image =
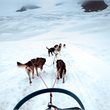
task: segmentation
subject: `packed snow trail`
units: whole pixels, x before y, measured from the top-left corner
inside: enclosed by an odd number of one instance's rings
[[[60,53],[58,57],[60,60],[60,58],[64,60],[66,64],[67,68],[67,72],[65,84],[62,84],[62,80],[57,81],[55,87],[62,88],[64,88],[73,92],[80,98],[84,105],[86,109],[93,110],[99,109],[103,108],[103,110],[106,110],[106,107],[109,107],[109,105],[104,106],[103,103],[103,99],[107,104],[109,93],[106,93],[106,91],[109,91],[109,87],[108,82],[109,84],[109,79],[107,75],[110,70],[109,69],[109,65],[93,54],[91,54],[87,51],[86,51],[84,47],[72,44],[70,43],[72,42],[61,40],[66,43],[66,48],[63,48],[61,53]],[[5,54],[5,59],[2,59],[2,65],[0,65],[6,68],[4,69],[3,67],[0,76],[2,77],[0,77],[1,95],[2,99],[0,105],[1,109],[5,110],[5,108],[8,110],[13,109],[13,108],[16,104],[18,102],[25,96],[33,92],[34,91],[45,88],[45,86],[39,77],[35,76],[35,79],[32,80],[32,85],[30,86],[28,82],[28,77],[24,69],[19,69],[16,65],[16,61],[26,62],[28,60],[35,57],[40,56],[45,57],[47,60],[46,64],[51,65],[53,61],[54,57],[48,57],[47,51],[45,47],[45,46],[50,45],[51,45],[55,42],[61,42],[59,41],[53,41],[50,43],[47,41],[41,41],[37,42],[37,45],[39,45],[39,49],[38,47],[36,52],[36,43],[30,43],[34,41],[29,40],[31,41],[15,43],[11,42],[6,44],[8,45],[4,45],[5,51],[1,50],[4,48],[0,48],[1,51],[3,51],[1,55],[1,59]],[[44,69],[40,74],[44,79],[48,86],[48,87],[52,87],[54,81],[56,76],[56,71],[55,66],[47,67],[45,64]],[[43,94],[43,96],[35,100],[35,99],[27,104],[23,106],[23,110],[33,109],[39,105],[43,106],[44,109],[46,104],[47,105],[49,95],[44,96]],[[67,105],[68,101],[68,97],[55,95],[53,99],[54,99],[54,103],[59,107],[65,105],[65,107],[73,106],[72,102],[74,101],[69,102],[69,105]],[[58,96],[60,98],[62,99],[62,97],[65,97],[65,102],[61,103],[60,101],[56,100]],[[22,47],[22,45],[27,45],[27,44],[31,44],[32,45],[28,45],[28,50],[26,51],[25,52],[26,47]],[[13,50],[14,52],[12,55],[8,53]],[[39,52],[42,47],[42,51],[40,54]],[[6,63],[9,66],[5,67]],[[32,52],[28,51],[30,48]],[[78,106],[75,102],[74,105]],[[5,44],[6,43],[2,43],[1,45]],[[15,48],[18,47],[17,51]],[[17,46],[13,47],[13,45]],[[107,86],[106,90],[105,86]],[[69,101],[71,100],[73,99],[69,99]],[[23,53],[20,52],[22,51]],[[8,59],[10,60],[5,60]],[[42,98],[43,100],[40,99]]]
[[[62,80],[57,81],[55,87],[64,88],[73,92],[77,95],[79,96],[85,107],[87,110],[89,107],[89,110],[99,109],[103,108],[105,110],[105,106],[103,106],[103,99],[108,97],[106,93],[106,90],[102,88],[108,83],[104,80],[108,81],[106,75],[105,71],[109,71],[109,65],[108,65],[96,56],[93,55],[84,50],[84,48],[82,47],[77,46],[66,41],[67,42],[67,46],[64,50],[63,48],[62,51],[57,58],[62,59],[65,61],[67,68],[67,72],[65,84],[62,83]],[[9,75],[9,77],[3,86],[8,84],[8,83],[13,86],[9,89],[8,85],[5,89],[7,88],[8,91],[6,92],[7,91],[4,92],[7,97],[9,96],[12,97],[13,100],[10,101],[10,106],[7,106],[10,108],[11,105],[11,108],[21,99],[25,96],[34,91],[37,90],[41,89],[46,88],[45,86],[39,77],[35,76],[35,79],[31,81],[33,82],[31,86],[29,85],[28,81],[28,77],[24,70],[25,69],[20,69],[14,65],[15,69],[11,70],[8,70],[8,74],[4,73],[7,75]],[[45,65],[44,68],[45,69],[41,72],[40,73],[43,78],[48,86],[48,87],[52,87],[54,80],[56,76],[56,72],[55,65],[50,67],[49,67]],[[37,104],[37,99],[33,99],[33,100],[28,102],[29,104],[28,106],[27,104],[22,107],[23,110],[33,109],[38,106],[41,105],[39,109],[39,110],[45,108],[45,106],[49,100],[49,95],[44,95],[39,98],[38,97],[38,102]],[[67,97],[63,96],[64,95],[59,96],[55,94],[54,97],[54,103],[59,107],[61,106],[66,107],[73,106],[73,103],[69,103],[69,105],[65,105],[69,102],[68,101],[61,103],[61,102],[57,100],[57,97],[61,98],[61,99],[65,97],[66,101],[68,99]],[[43,51],[41,56],[45,56],[46,60],[47,58],[47,63],[45,64],[49,65],[53,62],[54,56],[52,57],[48,57],[47,50],[45,51]],[[5,98],[3,104],[9,103],[9,99]],[[31,48],[34,47],[34,44],[30,46]],[[22,48],[23,51],[26,48]],[[11,73],[14,76],[10,76]],[[75,102],[74,103],[74,105],[77,105]],[[100,73],[105,73],[104,75]],[[3,82],[3,79],[0,80]],[[3,97],[5,96],[2,93]],[[14,53],[15,55],[16,57],[16,53]],[[6,56],[7,58],[10,56]],[[69,99],[69,101],[71,100],[73,99]],[[99,102],[97,105],[97,101]],[[39,48],[42,48],[42,44],[41,47]],[[17,61],[13,62],[16,63],[16,62]],[[43,107],[43,108],[41,107],[42,105]],[[42,98],[43,100],[40,99]],[[64,104],[65,106],[62,105]],[[14,86],[13,84],[14,82]],[[14,94],[14,98],[13,96]],[[11,104],[12,102],[12,106]]]

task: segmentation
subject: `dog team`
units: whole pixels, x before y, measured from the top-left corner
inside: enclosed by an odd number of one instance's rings
[[[32,82],[31,77],[31,75],[33,80],[34,78],[35,71],[33,70],[37,70],[36,71],[37,76],[39,76],[38,69],[39,67],[42,71],[43,69],[43,67],[46,62],[46,58],[38,57],[33,59],[32,59],[29,61],[23,64],[19,62],[17,62],[17,66],[20,67],[25,68],[26,71],[28,75],[29,79],[29,83],[31,84]],[[62,59],[58,59],[56,62],[57,77],[57,79],[63,79],[63,84],[65,81],[66,68],[66,64],[65,63]],[[62,45],[61,42],[58,46],[56,43],[56,45],[50,48],[46,47],[48,50],[48,55],[50,58],[50,55],[55,55],[56,58],[57,56],[61,51],[62,46],[64,48],[66,47],[66,44],[64,44]]]

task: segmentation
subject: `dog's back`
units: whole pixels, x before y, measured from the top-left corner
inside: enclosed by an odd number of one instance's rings
[[[41,67],[41,70],[46,61],[46,59],[41,57],[39,58],[40,57],[36,58],[36,64],[35,62],[36,67]]]
[[[36,59],[32,59],[30,60],[33,66],[35,65],[36,61]]]

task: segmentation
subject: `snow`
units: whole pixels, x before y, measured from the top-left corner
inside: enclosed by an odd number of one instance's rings
[[[18,9],[18,6],[14,5],[12,9],[8,10],[2,10],[0,14],[0,59],[1,57],[0,70],[0,110],[12,110],[15,106],[22,98],[35,91],[46,88],[41,79],[35,75],[35,79],[32,79],[32,85],[29,84],[28,77],[24,69],[18,68],[16,64],[17,61],[24,63],[28,61],[33,58],[42,57],[46,58],[46,65],[44,65],[43,71],[38,70],[40,74],[43,78],[48,86],[48,87],[52,87],[56,76],[56,70],[55,65],[52,65],[55,56],[48,57],[46,46],[50,47],[60,43],[65,43],[67,48],[62,48],[62,52],[58,55],[58,59],[63,59],[66,64],[67,69],[66,80],[63,85],[62,80],[56,81],[55,87],[59,88],[63,88],[68,90],[76,94],[81,100],[84,105],[86,110],[107,110],[110,106],[110,84],[110,49],[110,39],[109,34],[110,26],[109,22],[110,16],[109,7],[105,10],[100,12],[84,13],[80,6],[80,2],[71,0],[69,1],[64,0],[48,1],[50,8],[45,4],[46,0],[41,0],[39,3],[43,8],[36,10],[32,10],[21,13],[16,13],[12,10]],[[46,109],[49,101],[49,94],[43,94],[43,95],[36,97],[32,99],[22,106],[21,110],[35,110],[36,108],[40,110]],[[55,93],[53,96],[53,103],[59,107],[64,108],[75,106],[79,106],[72,98],[62,94]],[[14,3],[19,5],[20,6],[25,4],[27,2],[23,0],[23,1],[15,1]],[[2,4],[7,3],[7,1],[0,1]],[[61,5],[56,6],[57,3],[61,3]],[[9,5],[11,8],[12,4]],[[107,3],[110,4],[108,0]],[[33,0],[33,4],[35,1]]]

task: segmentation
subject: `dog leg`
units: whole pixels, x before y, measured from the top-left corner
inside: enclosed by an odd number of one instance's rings
[[[65,83],[65,76],[66,70],[63,70],[63,83]]]
[[[57,78],[59,81],[60,77],[60,73],[61,72],[57,71]]]
[[[65,83],[65,75],[63,75],[63,83]]]
[[[36,66],[36,72],[37,76],[39,76],[38,72],[38,68]]]
[[[31,78],[29,73],[29,83],[31,84],[32,83]]]
[[[48,50],[48,55],[50,58],[50,52]]]
[[[27,71],[27,72],[29,79],[29,83],[31,84],[32,83],[30,74],[30,70],[26,69]]]
[[[59,75],[58,74],[60,73],[57,73],[57,78],[59,81]]]
[[[30,72],[31,74],[31,69],[28,67],[25,68],[25,69],[28,75],[29,79],[29,83],[31,84],[32,83],[31,79],[31,75]]]
[[[34,79],[34,69],[33,67],[32,74],[32,79]]]
[[[57,79],[60,79],[60,74],[61,68],[57,69]]]
[[[53,52],[51,52],[52,57],[53,56]]]

